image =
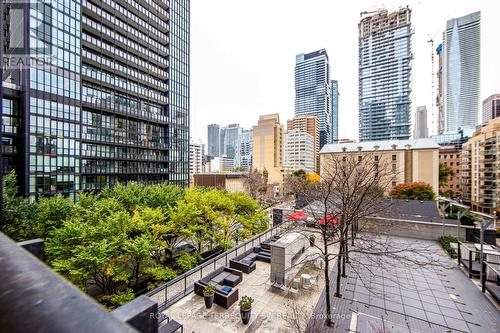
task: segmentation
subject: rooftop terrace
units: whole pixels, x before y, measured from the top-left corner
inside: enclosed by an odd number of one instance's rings
[[[477,285],[467,277],[440,247],[437,242],[402,238],[393,238],[399,242],[404,242],[412,246],[417,242],[434,252],[434,256],[438,266],[424,267],[418,268],[413,265],[406,265],[395,260],[377,258],[371,255],[358,255],[348,269],[347,277],[342,280],[341,292],[344,298],[333,297],[335,328],[325,328],[323,319],[310,321],[306,332],[445,332],[500,332],[500,314],[498,309],[481,291]],[[314,312],[319,319],[324,312],[324,290]]]

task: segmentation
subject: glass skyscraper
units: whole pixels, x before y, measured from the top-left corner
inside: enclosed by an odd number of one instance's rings
[[[221,128],[220,135],[220,156],[224,155],[230,158],[235,158],[238,150],[239,138],[241,135],[243,129],[237,124],[231,124]]]
[[[330,84],[329,61],[327,53],[325,49],[321,49],[307,54],[300,54],[296,56],[295,75],[295,116],[305,115],[318,117],[319,122],[320,142],[320,150],[326,143],[332,143],[332,119],[330,95]]]
[[[373,15],[363,18],[359,24],[359,141],[374,140],[406,139],[410,137],[411,118],[410,111],[411,101],[410,97],[411,63],[412,56],[411,39],[411,9],[405,7],[390,13],[386,10],[382,10]]]
[[[4,5],[2,9],[5,18],[2,41],[6,56],[13,47],[9,43],[12,35],[24,35],[29,55],[37,54],[39,43],[49,46],[52,60],[43,66],[31,64],[24,67],[4,69],[2,80],[2,117],[4,124],[2,159],[4,172],[15,169],[18,175],[21,194],[31,196],[61,193],[72,196],[79,190],[97,190],[121,182],[137,181],[145,183],[167,182],[188,186],[189,151],[189,0],[156,1],[72,0],[40,1],[25,2],[23,12]],[[15,30],[23,28],[14,24],[20,17],[29,23],[29,31],[19,32]]]
[[[208,136],[207,140],[208,144],[208,156],[215,157],[219,157],[220,155],[220,126],[216,124],[209,124],[207,130],[208,128]]]
[[[456,133],[459,129],[474,129],[478,123],[480,96],[480,21],[481,15],[479,11],[465,16],[452,19],[447,22],[446,30],[444,34],[443,53],[443,88],[444,116],[445,132],[452,132]]]
[[[332,142],[337,142],[339,138],[338,137],[338,126],[339,108],[338,110],[339,104],[339,98],[338,81],[336,80],[331,80],[330,85],[331,90],[330,97],[331,95],[331,100],[332,128],[331,132],[332,134]]]

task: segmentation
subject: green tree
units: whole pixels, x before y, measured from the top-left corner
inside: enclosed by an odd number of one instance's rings
[[[73,215],[75,206],[72,200],[61,195],[57,195],[52,197],[43,197],[39,198],[35,218],[35,224],[33,227],[33,231],[35,236],[43,239],[47,238],[52,230],[59,228],[63,225],[63,222]]]
[[[407,183],[399,184],[393,188],[390,192],[390,197],[396,199],[419,200],[429,200],[433,201],[436,199],[436,195],[431,185],[424,182],[416,182],[412,183]]]
[[[31,202],[27,199],[17,196],[18,189],[15,171],[12,171],[3,177],[3,209],[0,218],[1,220],[0,225],[1,231],[11,238],[16,241],[21,241],[38,237],[33,227],[34,222],[37,209],[37,202]]]
[[[449,177],[453,175],[453,171],[448,165],[443,163],[439,163],[439,183],[440,187],[446,186],[448,183]]]

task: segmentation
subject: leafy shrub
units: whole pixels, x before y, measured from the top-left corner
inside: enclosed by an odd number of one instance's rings
[[[196,252],[192,254],[190,253],[185,253],[181,255],[177,258],[176,263],[183,271],[188,271],[196,266],[201,259],[201,256]]]
[[[442,248],[447,251],[452,258],[456,258],[457,254],[455,250],[451,247],[451,243],[456,243],[459,241],[463,241],[463,239],[452,236],[443,236],[439,238],[439,242]]]
[[[100,300],[102,304],[103,304],[110,310],[111,310],[123,304],[127,303],[131,301],[135,298],[135,296],[132,290],[133,289],[126,289],[125,291],[121,291],[111,295],[107,295],[103,296]]]

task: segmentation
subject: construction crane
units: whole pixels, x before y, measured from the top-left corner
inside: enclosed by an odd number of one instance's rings
[[[431,125],[432,127],[431,132],[433,133],[435,126],[435,116],[436,118],[435,111],[435,69],[434,48],[434,39],[429,35],[428,34],[429,40],[426,42],[431,44],[431,77],[432,79],[431,84],[432,88],[431,101],[430,107],[431,105],[431,117],[432,121]]]
[[[370,14],[377,13],[384,10],[384,8],[380,8],[376,10],[366,11],[364,11],[360,12],[360,17],[362,17],[364,15]]]

